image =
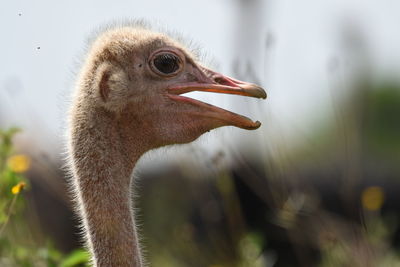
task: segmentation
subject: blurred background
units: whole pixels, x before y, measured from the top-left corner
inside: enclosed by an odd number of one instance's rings
[[[70,97],[87,38],[102,24],[127,19],[145,19],[156,29],[177,32],[200,48],[205,64],[227,75],[260,84],[267,89],[268,101],[206,93],[189,93],[191,97],[240,113],[262,122],[262,128],[251,132],[229,127],[211,131],[192,144],[169,147],[146,154],[138,163],[138,202],[142,240],[150,265],[156,267],[183,266],[206,267],[323,266],[400,266],[400,31],[400,2],[393,0],[372,1],[350,0],[321,1],[251,0],[155,1],[80,1],[3,1],[0,11],[0,167],[0,266],[87,266],[87,255],[82,249],[66,187],[66,174],[63,170],[66,120]]]

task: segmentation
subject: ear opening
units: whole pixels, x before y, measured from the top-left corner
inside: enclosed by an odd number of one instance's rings
[[[116,107],[121,106],[129,92],[127,91],[128,86],[126,81],[127,79],[126,75],[123,70],[107,62],[105,62],[98,66],[96,70],[95,79],[93,82],[93,86],[94,92],[99,101],[106,105],[108,108],[112,109]]]
[[[108,82],[110,77],[110,73],[108,70],[104,70],[101,75],[101,78],[99,84],[99,92],[101,97],[104,102],[107,102],[109,96],[110,90],[110,86]]]

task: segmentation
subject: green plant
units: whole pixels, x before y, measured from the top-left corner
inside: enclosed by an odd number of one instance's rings
[[[24,216],[24,211],[27,201],[24,197],[24,191],[29,189],[29,182],[25,175],[31,165],[31,160],[29,156],[24,154],[16,154],[12,141],[14,136],[19,132],[19,128],[11,128],[7,130],[0,129],[0,266],[5,267],[11,266],[30,267],[83,267],[88,266],[88,254],[82,250],[76,250],[66,255],[64,255],[52,245],[52,241],[44,244],[39,244],[31,237],[34,230],[32,226],[28,225]]]

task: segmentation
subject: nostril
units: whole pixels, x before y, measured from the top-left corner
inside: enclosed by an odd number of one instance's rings
[[[220,77],[215,77],[214,80],[214,82],[218,83],[222,82],[222,78]]]
[[[230,86],[232,85],[228,80],[223,77],[219,76],[215,77],[213,79],[215,83],[222,85]]]
[[[222,77],[215,77],[214,79],[214,83],[215,82],[219,84],[223,84],[224,80]]]

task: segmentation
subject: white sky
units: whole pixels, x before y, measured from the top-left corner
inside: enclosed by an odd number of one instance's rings
[[[195,94],[210,103],[231,109],[262,121],[264,130],[254,133],[249,133],[242,130],[224,129],[216,133],[224,138],[231,135],[251,140],[264,134],[273,134],[278,127],[285,135],[290,136],[297,132],[307,135],[310,125],[330,112],[332,79],[327,70],[328,63],[333,57],[337,58],[340,69],[344,76],[351,71],[346,64],[349,55],[342,51],[342,30],[352,25],[361,32],[366,43],[365,47],[370,53],[373,68],[377,75],[389,75],[400,77],[400,2],[395,0],[337,0],[323,1],[315,0],[295,1],[285,0],[263,1],[217,0],[189,1],[179,0],[159,1],[111,1],[99,0],[83,1],[19,0],[9,1],[3,0],[0,11],[0,120],[7,125],[18,125],[26,129],[26,134],[39,144],[61,144],[68,97],[72,89],[76,59],[80,54],[86,38],[100,23],[126,18],[144,18],[177,31],[198,43],[222,73],[236,75],[233,65],[238,61],[239,78],[254,79],[245,73],[245,62],[250,62],[258,79],[270,94],[267,101],[240,99],[230,96]],[[273,44],[266,50],[266,36],[272,36]],[[52,151],[51,145],[43,150]],[[216,144],[208,139],[207,143]]]

